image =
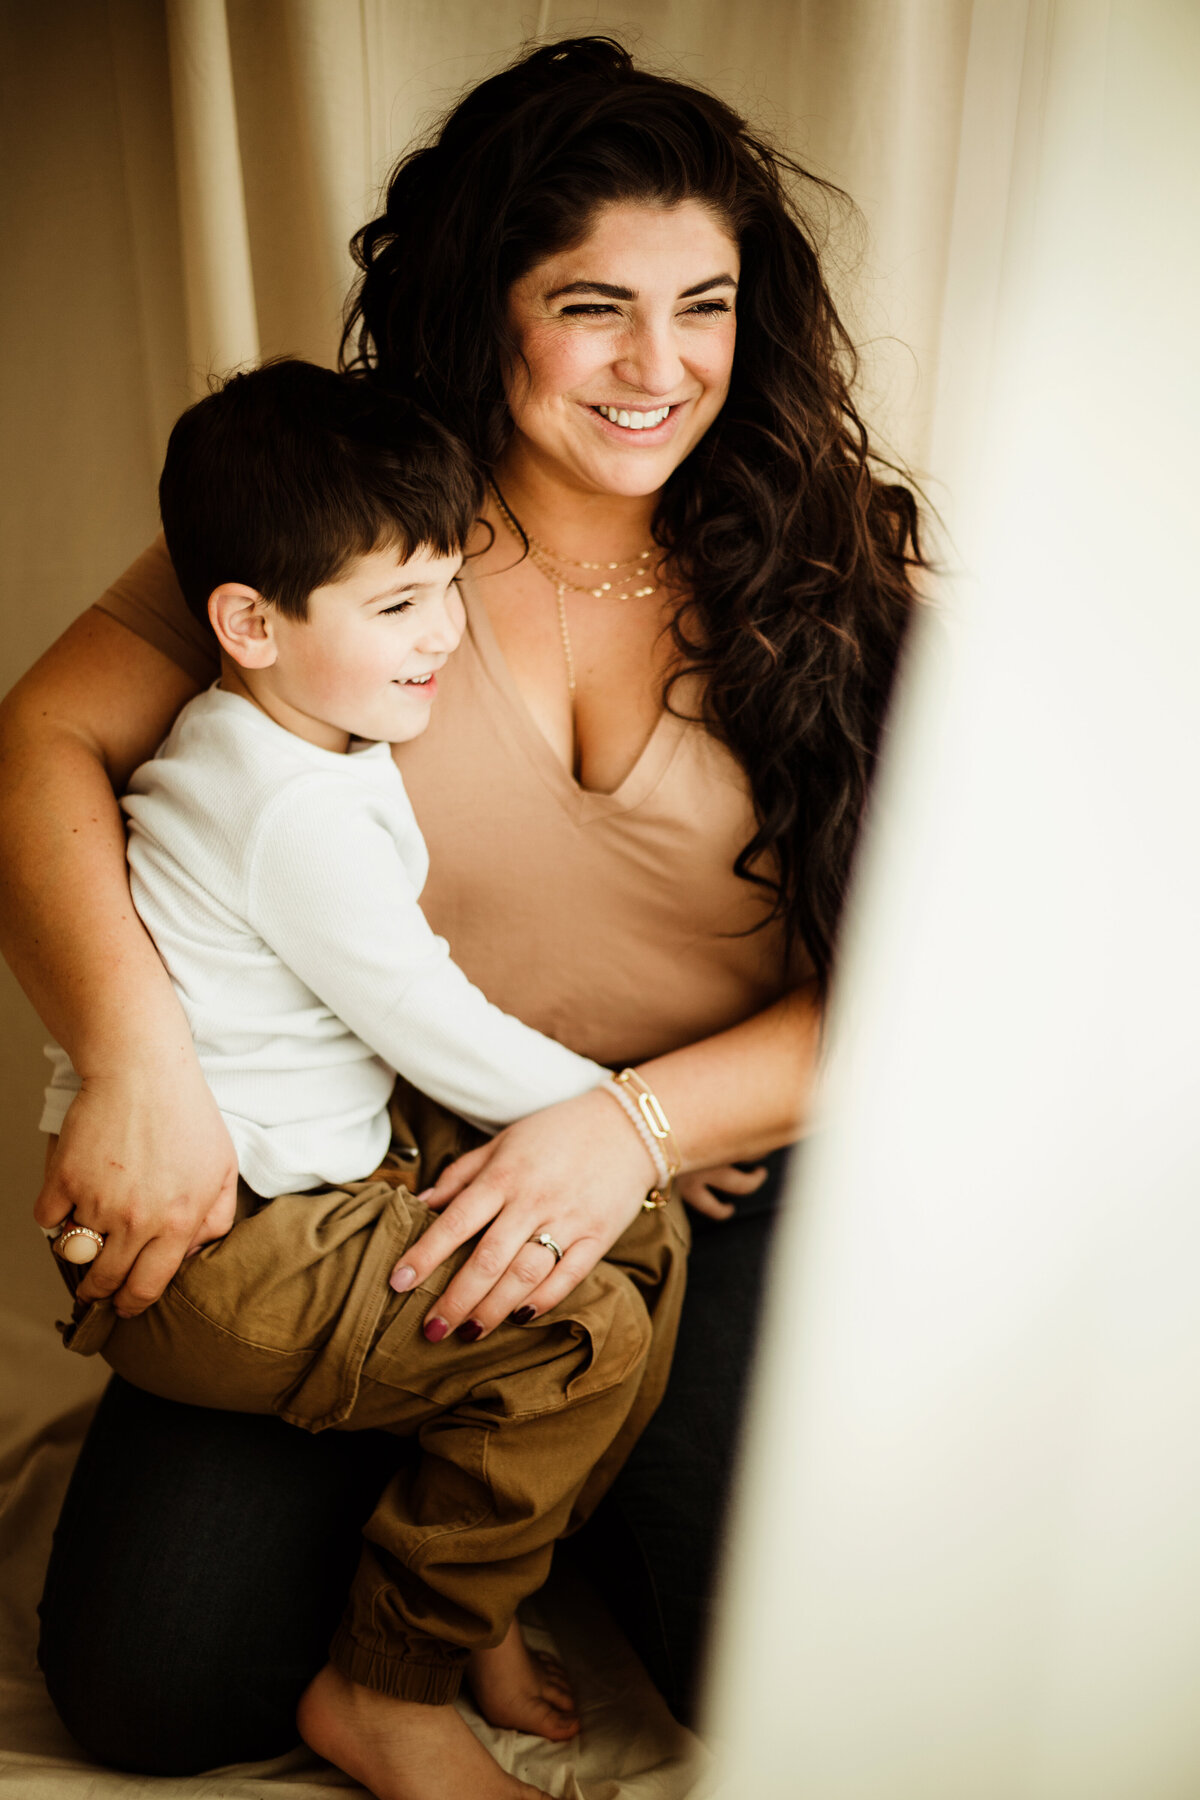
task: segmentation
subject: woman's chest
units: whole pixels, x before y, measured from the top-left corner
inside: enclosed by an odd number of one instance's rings
[[[488,624],[519,701],[561,765],[583,789],[596,794],[614,794],[633,770],[661,719],[663,686],[671,649],[669,622],[671,609],[665,589],[651,596],[612,595],[558,587],[528,565],[479,586]]]

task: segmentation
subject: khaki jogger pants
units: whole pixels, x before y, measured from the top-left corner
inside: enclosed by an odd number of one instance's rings
[[[519,1602],[545,1582],[555,1541],[581,1524],[613,1480],[665,1389],[683,1293],[688,1229],[681,1203],[641,1214],[608,1255],[559,1307],[524,1326],[507,1323],[479,1342],[425,1340],[421,1321],[473,1247],[468,1243],[413,1291],[399,1296],[388,1285],[390,1270],[435,1216],[390,1174],[324,1193],[288,1195],[264,1203],[243,1188],[231,1233],[185,1263],[159,1302],[135,1319],[121,1320],[106,1301],[91,1306],[63,1332],[71,1350],[101,1354],[120,1375],[146,1390],[184,1403],[277,1415],[307,1430],[380,1428],[416,1439],[418,1455],[392,1477],[366,1527],[360,1563],[330,1657],[349,1679],[413,1700],[439,1704],[454,1697],[469,1650],[501,1641]],[[395,1165],[416,1190],[465,1145],[467,1127],[408,1090],[405,1120],[393,1112],[400,1148]]]

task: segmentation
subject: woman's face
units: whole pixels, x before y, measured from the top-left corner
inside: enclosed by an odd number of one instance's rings
[[[584,240],[537,263],[510,291],[510,319],[528,367],[516,364],[506,388],[515,430],[512,451],[542,471],[585,491],[640,497],[657,491],[713,422],[728,392],[735,344],[735,297],[740,264],[737,246],[715,214],[697,201],[672,206],[627,202],[603,206]]]

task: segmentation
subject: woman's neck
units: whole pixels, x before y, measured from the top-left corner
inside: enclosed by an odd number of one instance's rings
[[[590,490],[512,448],[501,461],[497,471],[497,485],[508,508],[524,529],[565,559],[573,561],[618,561],[639,555],[652,541],[651,526],[659,494],[628,496]]]

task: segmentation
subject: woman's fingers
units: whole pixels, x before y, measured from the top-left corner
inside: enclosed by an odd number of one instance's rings
[[[525,1315],[522,1308],[517,1308],[517,1323],[526,1323],[548,1312],[568,1298],[572,1291],[597,1264],[604,1251],[595,1239],[581,1239],[569,1249],[543,1282],[526,1296],[523,1307],[530,1310]]]
[[[686,1204],[706,1216],[723,1220],[732,1217],[737,1209],[726,1198],[731,1193],[741,1197],[754,1193],[763,1185],[768,1171],[764,1165],[748,1171],[733,1165],[724,1165],[683,1175],[678,1182],[679,1191]]]
[[[745,1196],[756,1192],[767,1178],[768,1170],[764,1164],[748,1170],[732,1164],[696,1171],[696,1177],[706,1185],[726,1193]]]
[[[503,1209],[504,1191],[478,1179],[472,1186],[470,1194],[461,1199],[457,1196],[407,1251],[390,1276],[390,1284],[397,1292],[405,1292],[427,1279],[438,1266],[461,1245],[482,1230]]]
[[[234,1218],[237,1166],[231,1138],[198,1069],[173,1063],[162,1069],[123,1071],[119,1077],[86,1080],[69,1108],[34,1211],[39,1223],[49,1226],[71,1220],[104,1235],[105,1241],[76,1292],[84,1303],[112,1296],[119,1313],[138,1314],[159,1298],[191,1245],[226,1231]]]
[[[231,1189],[209,1212],[201,1222],[193,1236],[185,1254],[189,1257],[195,1254],[208,1243],[218,1240],[228,1234],[234,1224],[236,1216],[236,1190]]]
[[[553,1251],[536,1241],[529,1241],[518,1250],[501,1279],[474,1304],[469,1304],[467,1288],[454,1293],[450,1287],[429,1315],[441,1319],[465,1341],[474,1341],[487,1335],[528,1302],[529,1295],[539,1287],[556,1264]],[[450,1323],[464,1313],[460,1323]]]
[[[479,1310],[498,1287],[505,1285],[510,1293],[523,1296],[542,1280],[553,1253],[534,1241],[538,1228],[523,1221],[520,1210],[514,1206],[503,1213],[484,1234],[430,1310],[424,1322],[425,1335],[435,1342],[472,1320],[478,1321]],[[507,1313],[493,1306],[496,1322]]]
[[[471,1183],[487,1164],[495,1149],[495,1140],[465,1153],[447,1166],[434,1185],[417,1196],[435,1211],[441,1210]]]
[[[698,1183],[690,1187],[683,1195],[686,1204],[702,1215],[718,1220],[728,1220],[736,1214],[736,1208],[732,1203],[716,1194],[703,1183]]]
[[[177,1234],[152,1239],[137,1250],[114,1297],[114,1308],[121,1317],[133,1317],[144,1311],[159,1298],[177,1271],[186,1253],[187,1244]]]

